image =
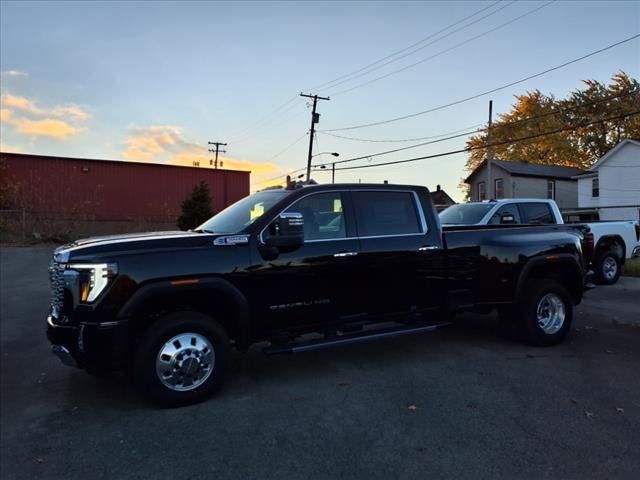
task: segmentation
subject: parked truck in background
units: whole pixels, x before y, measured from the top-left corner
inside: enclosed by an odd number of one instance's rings
[[[401,185],[334,184],[265,190],[240,200],[193,231],[137,234],[80,240],[56,249],[50,267],[52,298],[46,329],[54,352],[64,363],[99,373],[117,370],[130,371],[146,396],[164,405],[181,405],[205,399],[222,383],[230,360],[231,346],[242,352],[257,342],[268,342],[265,353],[291,353],[382,338],[431,331],[446,324],[455,312],[498,310],[505,321],[513,323],[521,339],[533,345],[548,346],[561,343],[572,327],[573,307],[582,300],[584,284],[583,234],[576,228],[561,225],[537,226],[505,225],[451,227],[443,232],[427,188]]]
[[[560,210],[553,199],[528,199],[516,198],[464,203],[451,206],[439,214],[442,226],[461,225],[522,224],[552,224],[561,225],[565,223]],[[585,238],[585,256],[589,265],[593,269],[597,283],[608,285],[616,283],[621,273],[624,263],[629,259],[640,256],[640,224],[636,219],[627,221],[604,221],[579,223],[588,228]]]

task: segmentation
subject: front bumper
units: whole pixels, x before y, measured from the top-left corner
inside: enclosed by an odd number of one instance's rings
[[[47,337],[52,345],[52,352],[66,365],[82,368],[95,368],[118,369],[123,366],[126,358],[127,332],[127,322],[123,321],[98,324],[83,323],[75,325],[61,325],[55,322],[55,318],[49,315],[47,319]]]

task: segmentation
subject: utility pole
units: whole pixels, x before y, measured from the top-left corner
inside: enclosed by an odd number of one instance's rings
[[[492,138],[493,134],[492,115],[492,99],[489,102],[489,118],[487,138],[488,145],[487,148],[487,185],[488,199],[494,198],[492,191],[493,191],[492,176],[492,165],[493,151]]]
[[[220,150],[219,147],[222,146],[227,146],[227,143],[217,142],[213,142],[209,141],[207,145],[214,145],[216,150],[212,149],[207,150],[213,153],[215,153],[215,159],[214,168],[217,169],[218,167],[218,154],[221,153],[226,153],[226,150]],[[222,162],[220,162],[220,166],[222,167]],[[212,162],[210,160],[210,166]]]
[[[332,184],[336,183],[335,182],[335,163],[336,162],[332,163]]]
[[[317,100],[330,100],[330,97],[321,97],[315,94],[313,95],[300,93],[300,96],[309,98],[313,98],[313,105],[311,121],[310,136],[308,156],[307,167],[306,180],[308,183],[310,179],[311,165],[313,143],[315,131],[315,126],[319,121],[320,115],[316,113]]]

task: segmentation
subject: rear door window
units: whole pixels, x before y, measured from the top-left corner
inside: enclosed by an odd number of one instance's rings
[[[514,223],[518,224],[522,223],[519,211],[517,205],[512,203],[513,204],[508,204],[501,207],[494,213],[489,221],[489,224],[501,224],[501,218],[506,215],[512,215],[514,218]]]
[[[354,201],[358,233],[360,237],[415,234],[422,233],[421,225],[414,195],[410,192],[379,191],[375,192],[364,191],[362,192],[354,191],[352,195]]]
[[[555,222],[552,213],[548,204],[531,202],[532,203],[521,203],[519,206],[523,223],[534,224],[555,224]]]

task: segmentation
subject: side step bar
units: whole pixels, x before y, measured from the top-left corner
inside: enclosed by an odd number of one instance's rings
[[[372,330],[354,333],[328,337],[282,345],[277,345],[266,347],[262,352],[269,354],[297,353],[331,347],[374,340],[382,338],[393,337],[431,331],[450,324],[450,322],[434,324],[421,324],[417,325],[393,327],[384,329]]]

